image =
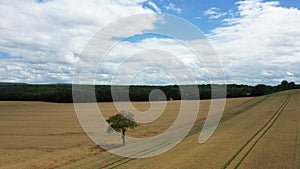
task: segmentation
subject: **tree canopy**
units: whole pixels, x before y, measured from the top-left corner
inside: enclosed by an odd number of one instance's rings
[[[65,103],[69,103],[73,102],[72,93],[72,84],[56,84],[42,85],[34,84],[36,85],[28,84],[13,84],[0,83],[0,101],[43,101]],[[86,90],[91,87],[88,85],[79,85],[76,89],[77,92],[80,93],[80,99],[76,102],[92,102],[96,100],[98,102],[125,101],[129,101],[127,95],[126,91],[124,86],[96,85],[95,87],[95,91]],[[280,84],[275,86],[271,86],[263,84],[259,84],[255,86],[231,84],[226,84],[227,92],[227,98],[240,97],[259,96],[276,92],[284,90],[295,89],[300,88],[300,85],[284,80]],[[130,101],[148,101],[150,92],[155,89],[159,89],[164,92],[168,100],[193,99],[189,94],[182,96],[180,92],[180,87],[177,85],[170,85],[166,86],[129,86],[129,97]],[[198,85],[198,86],[200,97],[200,99],[211,99],[211,85],[208,84]],[[116,94],[118,97],[113,100],[111,91],[113,86],[115,90]],[[95,95],[95,99],[90,100],[90,96],[91,94]],[[198,92],[198,91],[190,91],[191,96],[193,96],[193,92]],[[159,100],[162,98],[154,98]]]
[[[110,117],[106,120],[109,124],[108,132],[112,132],[114,130],[118,132],[122,132],[122,136],[121,137],[123,141],[123,145],[125,145],[125,134],[128,128],[133,129],[137,127],[138,125],[139,124],[135,122],[133,114],[129,112],[122,112]]]
[[[139,125],[135,122],[133,114],[129,112],[124,112],[124,111],[122,112],[110,117],[106,120],[110,125],[111,128],[118,132],[125,131],[130,128],[131,129],[133,129]]]

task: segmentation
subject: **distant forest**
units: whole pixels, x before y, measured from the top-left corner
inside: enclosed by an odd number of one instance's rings
[[[0,101],[42,101],[64,103],[73,103],[72,92],[72,84],[47,84],[47,85],[7,83],[0,83]],[[280,91],[292,89],[300,89],[300,85],[297,85],[293,82],[289,82],[285,80],[278,85],[274,86],[259,84],[255,86],[244,85],[230,84],[226,85],[227,87],[227,98],[242,97],[259,96],[269,94]],[[182,97],[180,93],[179,86],[175,85],[168,86],[129,86],[129,97],[131,101],[148,101],[150,92],[155,89],[159,89],[164,92],[168,100],[174,100],[187,99]],[[108,102],[112,101],[111,90],[111,86],[107,85],[96,85],[94,93],[98,102]],[[202,99],[211,99],[211,85],[198,85],[200,97]],[[88,94],[85,89],[86,85],[80,85],[80,89],[83,96]],[[123,100],[119,98],[121,102]],[[193,92],[198,92],[196,91],[190,91]],[[85,99],[81,100],[84,101]]]

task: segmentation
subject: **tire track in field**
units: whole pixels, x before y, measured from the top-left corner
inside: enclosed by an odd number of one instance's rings
[[[248,155],[255,146],[260,140],[268,131],[273,125],[281,114],[285,108],[288,104],[291,98],[292,95],[293,94],[289,93],[285,100],[275,112],[269,120],[248,140],[247,141],[226,163],[222,166],[222,169],[230,168],[234,168],[234,169],[238,168],[243,161]]]
[[[295,143],[296,147],[294,151],[294,168],[298,168],[300,167],[300,163],[298,162],[300,158],[299,158],[300,142],[300,121],[298,121],[297,129],[296,133],[297,132],[295,140]]]
[[[256,106],[264,101],[272,95],[267,95],[255,100],[254,99],[254,98],[240,104],[228,110],[229,111],[246,104],[250,103],[250,104],[243,108],[239,110],[227,114],[223,116],[220,122],[221,123],[234,117],[239,114],[244,112],[249,109]],[[97,167],[98,168],[115,168],[122,165],[134,160],[136,160],[136,158],[135,158],[122,157],[117,160],[101,166]],[[199,133],[201,129],[204,125],[205,121],[205,119],[201,119],[203,120],[196,121],[199,123],[196,123],[186,137],[186,138],[195,134]],[[160,149],[173,143],[174,142],[179,141],[177,140],[172,140],[172,141],[160,144],[161,145],[156,146],[151,148],[146,151],[136,153],[135,155],[141,155],[146,154],[155,150]],[[253,103],[250,102],[253,101]]]

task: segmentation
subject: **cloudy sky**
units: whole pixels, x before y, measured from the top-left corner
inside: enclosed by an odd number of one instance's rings
[[[0,0],[0,82],[49,83],[72,83],[75,68],[84,63],[86,67],[97,62],[97,71],[88,73],[94,73],[94,82],[101,84],[109,84],[113,81],[123,83],[140,84],[167,84],[178,83],[174,78],[181,74],[184,78],[186,69],[193,73],[195,82],[181,77],[180,81],[184,83],[210,83],[210,65],[203,63],[203,59],[195,57],[185,44],[201,47],[203,57],[215,57],[207,52],[207,46],[217,54],[220,64],[216,64],[225,73],[226,83],[253,84],[263,83],[268,84],[277,84],[284,79],[300,83],[300,29],[300,2],[291,0],[270,1],[262,0],[227,1],[193,0],[186,1],[180,0],[87,0],[83,1],[65,0]],[[82,53],[88,48],[90,40],[96,37],[102,31],[103,36],[98,48],[107,48],[114,44],[100,64],[96,55],[88,61]],[[170,34],[155,34],[157,31],[167,29],[171,21],[167,21],[163,14],[171,14],[184,19],[186,23],[173,24]],[[188,31],[182,31],[179,39],[172,36],[176,31],[185,30],[185,24],[192,24],[203,33],[203,36],[194,36]],[[111,28],[112,23],[122,22],[121,18],[145,14],[149,17],[138,17],[125,21],[122,26]],[[109,30],[107,34],[103,34],[103,30]],[[130,69],[139,71],[132,73]],[[115,77],[123,77],[115,81]],[[149,31],[154,34],[145,33]]]

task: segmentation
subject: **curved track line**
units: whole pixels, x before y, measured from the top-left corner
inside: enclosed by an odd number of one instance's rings
[[[252,104],[250,104],[242,109],[231,113],[226,114],[221,120],[220,122],[223,122],[232,118],[239,114],[244,112],[257,105],[261,103],[271,96],[272,95],[266,95],[268,96],[264,96],[257,100],[254,100],[254,98],[240,104],[228,110],[228,111],[232,110],[237,107],[239,107],[246,104],[250,103]],[[136,158],[134,158],[122,157],[122,158],[107,164],[97,167],[98,168],[115,168],[131,161],[136,160]],[[205,121],[205,119],[201,119],[203,120],[198,121],[198,123],[194,125],[192,129],[186,137],[188,137],[198,133],[203,126]],[[150,148],[149,151],[138,152],[136,155],[142,155],[152,151],[154,151],[161,148],[173,143],[174,141],[178,141],[176,140],[172,140],[172,142],[167,142],[155,147]],[[255,101],[252,103],[251,102],[251,101]]]
[[[231,168],[238,168],[243,161],[248,155],[254,147],[259,141],[273,125],[281,114],[284,109],[288,104],[290,100],[291,96],[291,92],[284,101],[272,116],[253,136],[236,152],[234,156],[227,161],[223,166],[222,169]]]

